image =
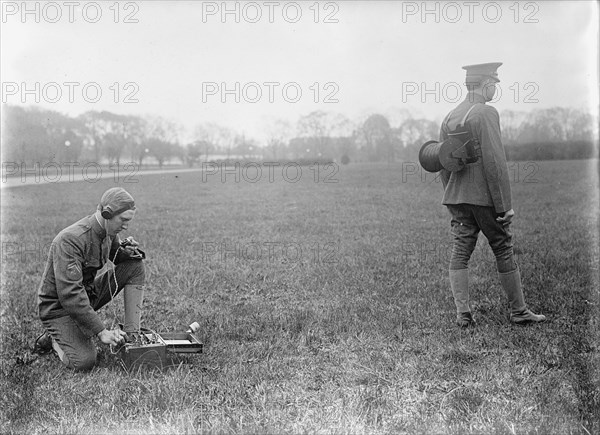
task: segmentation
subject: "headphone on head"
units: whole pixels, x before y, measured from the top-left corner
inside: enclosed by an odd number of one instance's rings
[[[105,219],[109,220],[125,211],[136,208],[133,202],[129,202],[131,203],[128,203],[124,206],[116,210],[113,210],[110,204],[105,205],[101,206],[101,216]]]

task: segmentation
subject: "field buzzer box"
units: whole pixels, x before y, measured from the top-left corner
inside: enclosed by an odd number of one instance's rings
[[[119,349],[118,354],[125,367],[129,369],[141,367],[148,368],[157,368],[161,369],[177,364],[173,361],[176,354],[191,354],[202,353],[203,349],[203,345],[198,338],[193,332],[183,332],[159,333],[152,331],[142,330],[142,343],[127,343]]]
[[[162,333],[160,336],[167,347],[167,350],[176,353],[202,353],[203,345],[199,340],[194,333],[188,332],[182,333],[175,332],[171,333]]]

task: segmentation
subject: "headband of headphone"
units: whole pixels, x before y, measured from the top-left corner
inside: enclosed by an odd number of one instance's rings
[[[113,210],[110,204],[104,205],[106,206],[101,206],[101,216],[105,219],[109,220],[118,215],[128,210],[135,210],[135,202],[129,202],[119,209]]]

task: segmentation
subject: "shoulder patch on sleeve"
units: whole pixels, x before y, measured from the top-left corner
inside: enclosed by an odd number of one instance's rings
[[[80,267],[76,262],[72,262],[67,265],[67,267],[66,274],[68,278],[69,279],[73,281],[77,281],[82,278],[82,272]]]

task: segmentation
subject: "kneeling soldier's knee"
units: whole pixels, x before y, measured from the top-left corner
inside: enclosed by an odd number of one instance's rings
[[[136,264],[135,268],[133,271],[133,276],[135,280],[135,282],[139,284],[140,285],[145,283],[145,267],[142,261],[138,261],[134,264]]]
[[[128,284],[141,285],[145,283],[145,267],[142,261],[130,261],[127,266],[129,270],[129,277]]]
[[[85,351],[81,351],[76,357],[69,358],[69,366],[73,369],[77,371],[86,371],[92,369],[96,363],[97,353],[95,349],[86,349]]]

